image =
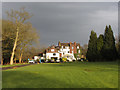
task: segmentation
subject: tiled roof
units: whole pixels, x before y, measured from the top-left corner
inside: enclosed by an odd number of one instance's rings
[[[70,46],[70,43],[61,43],[62,46]]]

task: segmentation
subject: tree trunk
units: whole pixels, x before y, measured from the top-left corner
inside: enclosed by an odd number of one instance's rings
[[[13,63],[13,57],[14,59],[15,50],[17,45],[18,37],[18,32],[19,34],[18,29],[17,27],[16,37],[14,45],[12,52],[12,54],[10,60],[10,65],[14,64]]]
[[[3,59],[1,59],[1,65],[3,65]]]
[[[14,60],[16,65],[16,58]]]
[[[25,45],[24,45],[21,52],[19,60],[19,63],[21,63],[23,54],[25,47]],[[22,63],[23,63],[23,62],[22,61]]]
[[[19,59],[19,63],[21,63],[23,52],[22,52]]]

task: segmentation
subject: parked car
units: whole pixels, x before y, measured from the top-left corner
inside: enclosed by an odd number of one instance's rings
[[[74,62],[77,60],[73,59],[73,63]]]
[[[54,61],[55,60],[51,60],[52,64]]]
[[[68,63],[69,62],[72,62],[72,59],[71,58],[67,58]]]
[[[56,60],[57,63],[61,62],[59,61],[61,60]]]
[[[35,63],[35,61],[33,60],[29,60],[28,63]]]
[[[47,63],[49,61],[47,60],[44,62]]]
[[[84,58],[79,59],[82,61],[84,61]]]

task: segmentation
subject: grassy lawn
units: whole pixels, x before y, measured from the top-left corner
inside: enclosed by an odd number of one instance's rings
[[[25,63],[23,64],[22,62],[21,64],[17,64],[9,65],[2,65],[2,67],[8,67],[20,65],[28,64],[30,63]]]
[[[118,86],[118,66],[117,62],[75,62],[71,63],[48,63],[38,64],[22,67],[14,69],[10,69],[8,70],[2,71],[2,78],[3,82],[2,84],[3,88],[117,88]]]

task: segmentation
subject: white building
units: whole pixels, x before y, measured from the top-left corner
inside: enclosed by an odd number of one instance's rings
[[[55,59],[56,60],[61,58],[64,57],[70,60],[76,60],[74,56],[75,53],[76,55],[78,49],[79,54],[80,52],[80,44],[75,42],[73,43],[69,42],[71,43],[60,43],[59,41],[58,46],[54,46],[54,45],[46,49],[46,59]]]

